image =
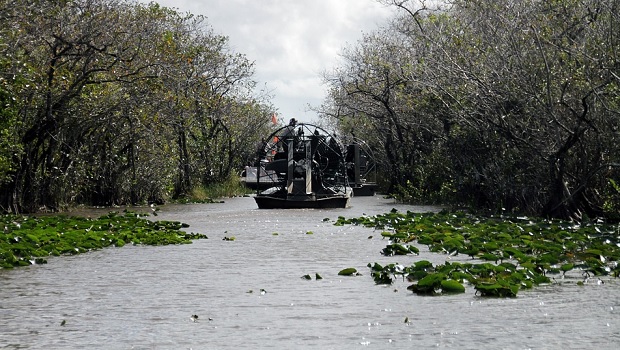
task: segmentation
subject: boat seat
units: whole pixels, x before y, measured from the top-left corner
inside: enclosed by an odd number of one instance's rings
[[[279,174],[282,173],[286,173],[287,171],[288,163],[286,159],[280,159],[267,163],[265,166],[265,170],[272,170]]]

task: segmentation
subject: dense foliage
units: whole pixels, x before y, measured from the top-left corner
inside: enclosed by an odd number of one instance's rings
[[[125,0],[0,0],[0,210],[8,212],[29,212],[60,209],[64,206],[77,203],[107,205],[164,201],[172,197],[183,197],[197,187],[225,181],[252,157],[253,147],[268,130],[272,110],[267,93],[254,91],[253,64],[244,55],[231,51],[226,37],[214,33],[203,17],[180,13],[153,3],[146,4]]]
[[[586,215],[620,219],[620,35],[620,1],[576,0],[447,0],[431,7],[425,1],[402,0],[382,0],[400,9],[399,14],[388,27],[368,35],[355,45],[344,50],[341,66],[324,75],[331,91],[321,111],[326,118],[337,123],[343,132],[367,140],[377,152],[392,192],[400,198],[413,201],[449,202],[494,210],[507,210],[551,217],[582,220]]]
[[[441,1],[379,0],[398,9],[392,23],[342,51],[342,65],[324,75],[330,94],[320,111],[327,121],[336,123],[342,134],[364,140],[374,151],[389,191],[402,200],[448,203],[576,220],[600,216],[620,220],[620,80],[619,57],[620,0],[504,0],[447,0]],[[225,181],[253,156],[253,147],[268,130],[272,109],[267,93],[255,91],[252,61],[229,49],[227,37],[214,33],[204,18],[130,0],[0,0],[0,211],[29,212],[58,209],[76,203],[104,205],[165,201],[169,198],[182,198],[196,189]]]

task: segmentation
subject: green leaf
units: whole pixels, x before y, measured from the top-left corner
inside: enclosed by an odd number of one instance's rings
[[[465,292],[465,288],[462,284],[455,280],[442,280],[441,283],[441,288],[443,293],[461,293]]]
[[[342,270],[338,273],[338,275],[345,276],[349,276],[357,274],[357,270],[356,269],[351,267],[352,268],[346,268]]]

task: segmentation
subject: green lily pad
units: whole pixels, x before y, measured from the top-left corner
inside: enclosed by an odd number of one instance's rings
[[[462,284],[455,280],[442,280],[441,283],[441,289],[443,293],[463,293],[465,292],[465,288]]]
[[[348,276],[355,275],[357,274],[357,270],[355,268],[349,267],[351,268],[346,268],[340,271],[339,271],[338,275],[344,276]]]

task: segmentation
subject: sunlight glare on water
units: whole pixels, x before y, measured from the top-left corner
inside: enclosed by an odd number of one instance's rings
[[[391,286],[377,286],[369,275],[367,263],[399,263],[406,266],[420,259],[442,264],[448,256],[431,253],[423,246],[419,256],[384,257],[379,253],[387,243],[376,230],[357,226],[333,226],[338,216],[353,217],[386,213],[394,207],[402,211],[431,211],[437,208],[399,205],[375,195],[374,197],[353,197],[351,208],[324,210],[258,210],[252,198],[234,198],[218,204],[165,205],[153,220],[176,220],[190,224],[188,231],[206,234],[210,238],[179,246],[128,246],[48,259],[48,264],[0,271],[0,349],[386,349],[421,348],[488,349],[616,349],[620,343],[620,296],[617,279],[609,278],[602,285],[592,282],[580,287],[574,283],[554,284],[520,292],[516,299],[480,298],[470,286],[464,294],[432,297],[415,295],[405,289],[409,284],[400,280]],[[338,276],[338,271],[353,266],[363,275],[354,277]],[[94,211],[83,214],[94,216],[107,213]],[[312,280],[301,279],[308,273]],[[234,241],[222,240],[234,236]],[[315,279],[317,272],[323,279]]]

